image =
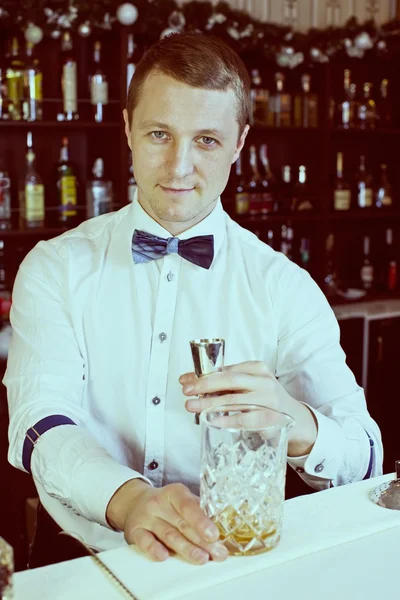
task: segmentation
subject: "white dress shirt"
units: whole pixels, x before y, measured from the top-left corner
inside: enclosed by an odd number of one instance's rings
[[[94,218],[51,240],[39,242],[22,262],[14,285],[11,318],[13,333],[4,382],[8,392],[10,426],[9,462],[23,471],[22,449],[26,431],[46,415],[64,414],[79,426],[62,425],[43,433],[32,452],[31,469],[42,504],[63,529],[78,533],[94,548],[107,549],[124,543],[123,534],[109,529],[105,516],[107,504],[116,489],[132,477],[143,477],[155,486],[181,481],[198,494],[200,465],[200,427],[194,423],[194,414],[186,411],[179,375],[193,370],[189,341],[196,338],[223,337],[226,341],[225,364],[232,364],[250,360],[263,360],[290,394],[311,408],[318,422],[318,438],[309,456],[288,458],[288,462],[312,488],[322,489],[363,479],[371,457],[367,432],[376,445],[372,476],[382,474],[382,444],[379,428],[368,414],[364,394],[345,362],[345,355],[339,344],[339,327],[328,302],[309,274],[236,223],[224,212],[220,199],[209,217],[179,236],[180,240],[211,233],[214,237],[214,259],[209,271],[173,254],[142,264],[133,263],[131,245],[134,228],[167,238],[172,236],[140,207],[136,196],[133,203],[114,213]]]

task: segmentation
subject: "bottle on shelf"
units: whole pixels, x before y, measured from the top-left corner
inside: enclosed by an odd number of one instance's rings
[[[260,74],[258,69],[252,69],[251,74],[251,84],[250,101],[251,105],[250,116],[250,125],[266,125],[268,121],[269,91],[264,88]]]
[[[267,150],[267,144],[261,144],[259,151],[259,156],[262,167],[261,184],[263,189],[261,203],[261,214],[269,214],[277,210],[276,195],[276,181],[270,167]]]
[[[336,266],[334,259],[334,244],[335,242],[333,233],[331,233],[327,236],[326,243],[326,264],[324,276],[324,292],[327,298],[331,298],[337,295],[337,282],[338,278]]]
[[[268,118],[268,124],[275,127],[290,127],[291,123],[291,96],[284,91],[285,74],[278,72],[275,75],[275,81],[276,89],[274,94],[269,97]]]
[[[357,87],[355,83],[350,83],[349,89],[350,107],[350,128],[357,128],[358,111],[359,103],[357,97]]]
[[[238,158],[235,164],[236,174],[235,204],[235,211],[237,215],[243,215],[248,213],[249,209],[249,195],[246,189],[246,184],[245,179],[243,175],[242,162],[242,153],[240,153]]]
[[[20,213],[19,224],[22,229],[43,227],[45,222],[45,198],[44,187],[42,179],[35,169],[35,155],[33,147],[32,133],[28,131],[27,136],[26,168],[24,177],[21,182],[21,186],[19,192],[19,207]]]
[[[371,129],[375,128],[376,124],[376,106],[375,102],[371,96],[372,83],[367,82],[363,84],[363,95],[358,105],[358,126],[362,129]]]
[[[264,189],[261,182],[261,177],[258,168],[256,146],[252,144],[249,149],[250,158],[249,159],[250,169],[251,175],[249,180],[245,189],[248,194],[249,200],[249,214],[253,216],[261,215],[262,200]]]
[[[389,82],[386,78],[381,81],[380,87],[380,94],[377,107],[379,123],[379,126],[383,128],[388,128],[392,126],[392,105],[391,100],[389,96]]]
[[[267,232],[267,239],[266,243],[273,249],[274,249],[274,231],[271,229],[270,228]]]
[[[8,90],[6,72],[7,68],[2,55],[0,55],[0,120],[6,120],[10,119],[9,103],[8,98]]]
[[[291,260],[293,260],[293,243],[294,233],[292,228],[289,224],[288,226],[284,224],[281,228],[281,243],[280,250],[285,256]]]
[[[77,69],[77,64],[73,49],[73,44],[70,32],[65,31],[62,38],[61,49],[62,73],[61,81],[63,104],[63,113],[58,115],[58,120],[65,120],[69,121],[79,119],[78,111],[77,96],[78,98]]]
[[[128,189],[128,202],[132,202],[134,199],[137,188],[137,183],[134,175],[134,171],[132,161],[130,156],[129,164],[129,168]]]
[[[351,93],[350,89],[351,81],[351,71],[348,69],[344,69],[344,75],[343,88],[341,97],[337,105],[337,120],[336,124],[338,128],[344,129],[348,129],[352,126],[351,101]]]
[[[390,209],[393,205],[393,190],[392,186],[389,181],[388,177],[387,166],[386,164],[381,164],[380,169],[380,180],[378,188],[376,194],[375,206],[378,208],[386,208]]]
[[[42,105],[43,101],[42,84],[42,80],[43,76],[37,59],[33,55],[33,45],[31,42],[27,42],[26,47],[26,55],[25,64],[23,70],[23,90],[22,111],[24,120],[31,122],[42,120],[43,116],[43,112]]]
[[[370,258],[370,236],[364,236],[363,245],[363,251],[364,255],[363,258],[363,262],[360,273],[361,283],[362,287],[369,292],[372,288],[374,283],[374,268]]]
[[[283,213],[287,213],[291,212],[293,204],[293,186],[292,182],[291,169],[290,165],[284,165],[282,168],[282,180],[280,185],[279,204],[278,211]]]
[[[7,290],[8,288],[8,283],[7,270],[5,256],[5,247],[4,240],[0,239],[0,294]]]
[[[369,208],[373,207],[373,191],[372,178],[369,172],[367,171],[365,163],[365,156],[361,155],[359,169],[356,176],[356,185],[357,207],[362,209]]]
[[[94,45],[94,55],[93,53],[94,70],[93,74],[89,77],[90,94],[94,115],[94,120],[99,123],[103,122],[104,116],[104,106],[108,104],[108,83],[107,78],[101,66],[101,41],[96,41]]]
[[[291,208],[293,212],[294,211],[312,210],[313,206],[310,200],[310,192],[307,180],[306,166],[302,165],[298,167],[299,169],[298,179],[293,188],[293,199]]]
[[[95,217],[112,211],[113,205],[113,199],[112,182],[104,178],[104,162],[102,158],[97,158],[92,169],[93,178],[87,182],[86,191],[86,196],[87,218]]]
[[[397,271],[397,259],[396,254],[393,248],[393,231],[390,227],[386,231],[386,255],[384,265],[383,281],[384,285],[384,290],[388,292],[396,292],[398,284]]]
[[[301,239],[300,248],[300,266],[307,271],[309,271],[310,265],[310,240],[307,238],[303,238]]]
[[[306,73],[301,76],[301,92],[296,95],[294,101],[294,126],[307,128],[312,127],[317,127],[318,123],[318,98],[316,94],[311,92],[311,78],[310,74]]]
[[[343,155],[342,151],[337,153],[336,170],[336,177],[334,182],[333,191],[333,206],[334,210],[345,211],[350,210],[351,206],[351,191],[350,186],[345,180],[343,174]]]
[[[136,67],[138,61],[136,56],[137,50],[134,39],[134,35],[129,32],[127,42],[128,47],[127,54],[127,91],[129,88],[130,82],[134,74]]]
[[[11,184],[9,174],[5,167],[0,160],[0,230],[6,230],[11,229]]]
[[[60,152],[60,157],[57,166],[57,185],[58,195],[59,217],[59,222],[68,226],[75,226],[77,219],[77,179],[72,165],[69,159],[69,145],[67,137],[63,137]]]
[[[23,70],[24,64],[20,54],[18,38],[13,36],[11,44],[11,48],[6,69],[8,109],[11,120],[21,120],[22,116],[23,83]]]

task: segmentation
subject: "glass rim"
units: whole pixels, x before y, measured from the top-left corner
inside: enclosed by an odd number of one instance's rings
[[[196,345],[203,346],[207,344],[210,344],[221,343],[225,341],[224,338],[198,338],[196,339],[190,340],[190,344],[192,345]]]
[[[254,409],[260,409],[274,413],[281,416],[286,417],[287,421],[286,425],[295,425],[296,420],[287,413],[270,408],[263,405],[239,403],[241,404],[222,404],[217,406],[213,406],[203,410],[200,414],[200,423],[202,423],[206,426],[211,429],[222,431],[261,431],[273,427],[278,427],[279,425],[272,424],[259,427],[223,427],[214,425],[207,420],[207,415],[212,412],[226,412],[237,409],[239,407],[244,407]]]

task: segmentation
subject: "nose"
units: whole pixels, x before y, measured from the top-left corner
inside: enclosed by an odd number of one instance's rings
[[[169,151],[167,164],[167,168],[170,179],[173,181],[181,180],[193,173],[194,167],[194,163],[190,144],[183,142],[176,142],[170,146]]]

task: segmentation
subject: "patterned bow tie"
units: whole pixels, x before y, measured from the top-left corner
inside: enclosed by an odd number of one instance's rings
[[[196,236],[185,240],[181,240],[176,237],[171,237],[166,239],[158,237],[143,231],[134,229],[132,243],[132,250],[133,258],[135,263],[142,263],[161,258],[168,254],[177,253],[183,258],[205,269],[209,269],[212,263],[214,255],[214,236],[210,235]]]

